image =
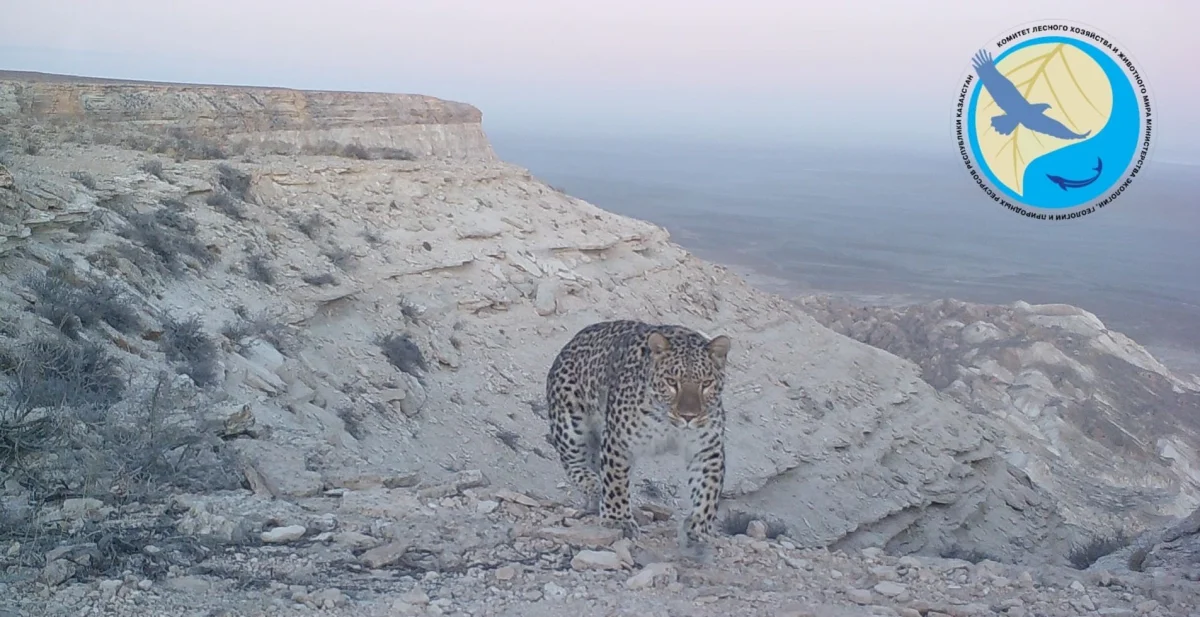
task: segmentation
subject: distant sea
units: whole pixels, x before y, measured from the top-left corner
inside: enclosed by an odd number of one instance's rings
[[[789,148],[655,142],[635,139],[554,139],[488,133],[502,159],[528,168],[536,177],[607,210],[655,222],[667,228],[676,242],[701,257],[739,269],[757,284],[784,295],[833,293],[872,303],[912,303],[948,297],[980,303],[1067,303],[1092,311],[1110,327],[1137,340],[1171,368],[1200,374],[1200,166],[1153,160],[1120,200],[1083,219],[1055,222],[1028,220],[989,202],[967,176],[948,145],[946,155],[873,149],[858,146]]]

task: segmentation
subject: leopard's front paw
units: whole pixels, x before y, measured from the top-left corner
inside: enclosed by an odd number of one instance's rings
[[[640,535],[640,528],[635,519],[630,516],[624,517],[603,517],[601,522],[606,526],[622,530],[624,537],[630,539],[637,539]]]
[[[709,543],[712,537],[712,525],[704,518],[694,514],[685,518],[680,524],[678,531],[678,541],[681,548],[693,547],[697,547],[705,545]]]

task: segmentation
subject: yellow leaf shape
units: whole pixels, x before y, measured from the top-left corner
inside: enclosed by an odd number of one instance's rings
[[[1013,52],[996,63],[997,70],[1011,81],[1030,104],[1046,103],[1050,105],[1044,115],[1059,121],[1074,133],[1081,134],[1091,131],[1088,137],[1094,136],[1108,122],[1113,102],[1111,87],[1102,67],[1082,50],[1064,43],[1043,43],[1028,46]],[[1008,135],[1002,135],[991,126],[991,118],[1005,113],[983,86],[978,99],[975,116],[976,132],[982,156],[996,178],[1018,195],[1023,195],[1023,176],[1028,165],[1039,157],[1080,141],[1060,138],[1033,131],[1020,124]]]

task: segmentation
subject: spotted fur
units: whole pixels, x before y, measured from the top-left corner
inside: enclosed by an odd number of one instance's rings
[[[692,545],[711,533],[725,476],[724,439],[725,414],[722,403],[726,358],[732,341],[725,335],[709,338],[691,329],[673,325],[654,325],[632,319],[595,323],[580,330],[558,353],[549,370],[546,386],[551,438],[569,478],[584,494],[606,523],[623,528],[629,537],[639,532],[631,513],[630,472],[636,456],[676,449],[687,460],[691,511],[681,524],[681,540]]]

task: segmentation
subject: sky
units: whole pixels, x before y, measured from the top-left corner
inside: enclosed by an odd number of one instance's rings
[[[1159,112],[1155,155],[1171,159],[1200,161],[1200,122],[1191,113],[1200,97],[1200,82],[1193,67],[1200,43],[1189,23],[1200,23],[1200,6],[1192,0],[1150,0],[1140,3],[1099,0],[910,1],[712,0],[431,0],[423,3],[394,0],[219,0],[170,4],[157,0],[11,0],[0,23],[0,68],[131,79],[415,93],[468,102],[482,109],[488,132],[560,136],[631,135],[753,142],[842,144],[941,149],[950,139],[954,102],[972,54],[993,38],[1032,19],[1065,18],[1096,27],[1130,51],[1150,85]]]

